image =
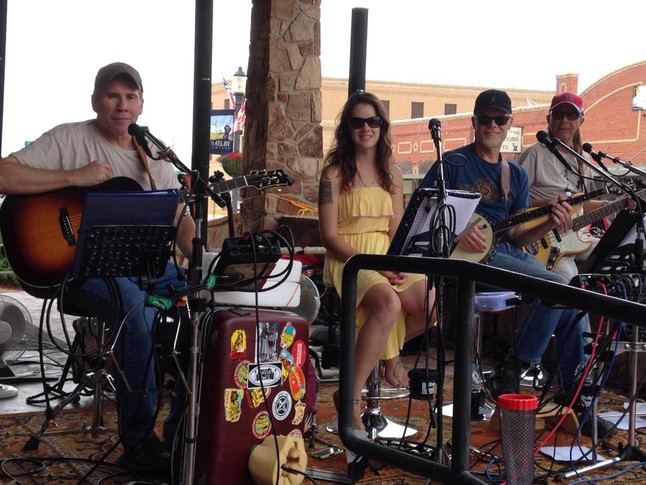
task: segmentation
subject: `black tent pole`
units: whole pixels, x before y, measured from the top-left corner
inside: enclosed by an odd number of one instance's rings
[[[201,180],[208,181],[210,156],[209,149],[211,102],[212,74],[213,16],[213,0],[196,0],[195,9],[195,36],[194,59],[194,85],[193,108],[192,169],[198,171]],[[205,216],[202,221],[202,233],[208,241],[208,198],[204,198],[202,212]]]
[[[3,120],[4,116],[4,97],[5,75],[6,36],[8,0],[0,0],[0,80],[0,86],[3,86],[0,90],[0,157],[2,157]]]

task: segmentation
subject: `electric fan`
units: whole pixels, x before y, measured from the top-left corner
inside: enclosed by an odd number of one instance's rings
[[[312,280],[308,277],[304,275],[301,275],[300,280],[300,304],[292,311],[311,324],[316,318],[320,309],[320,297],[318,289]]]
[[[0,380],[3,378],[15,377],[8,364],[17,361],[29,347],[33,334],[33,327],[31,317],[27,309],[17,300],[6,295],[0,295]],[[11,386],[0,384],[0,398],[11,397],[17,395],[17,389]]]

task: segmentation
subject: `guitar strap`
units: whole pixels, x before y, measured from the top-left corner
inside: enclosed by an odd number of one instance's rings
[[[582,187],[581,188],[583,192],[583,193],[587,194],[588,190],[583,176],[585,169],[584,163],[580,160],[577,158],[578,171],[579,175],[579,181]]]
[[[506,205],[510,196],[510,167],[508,162],[505,158],[501,156],[501,179],[500,181],[501,185],[501,189]]]
[[[156,185],[149,169],[148,162],[148,158],[144,150],[137,142],[133,136],[133,142],[135,146],[139,156],[140,160],[149,179],[151,190],[156,190]]]

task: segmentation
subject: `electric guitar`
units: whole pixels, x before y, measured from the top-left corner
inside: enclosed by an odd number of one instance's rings
[[[551,231],[541,239],[525,247],[526,251],[532,254],[544,264],[548,270],[553,270],[559,263],[562,257],[567,256],[580,254],[590,249],[592,245],[592,241],[586,239],[580,231],[592,223],[612,214],[628,208],[630,201],[627,197],[605,205],[589,212],[573,220],[573,226],[571,230],[562,233],[557,227]],[[646,189],[637,193],[638,196],[646,195]]]
[[[487,246],[487,250],[483,252],[473,252],[457,244],[449,259],[459,259],[474,262],[487,262],[492,256],[493,249],[498,241],[498,234],[518,225],[524,224],[528,224],[528,227],[542,223],[548,218],[551,213],[551,204],[521,213],[495,223],[491,223],[485,216],[476,212],[473,214],[467,224],[467,228],[476,225],[481,226],[482,231],[485,236],[485,243]],[[573,213],[578,206],[588,200],[608,193],[608,189],[604,188],[590,193],[577,196],[564,200],[573,207]]]
[[[0,228],[4,250],[12,270],[26,291],[36,297],[53,294],[51,290],[62,283],[74,260],[78,235],[86,194],[91,191],[138,191],[144,189],[135,181],[126,177],[115,177],[101,184],[91,187],[71,187],[33,195],[8,195],[0,207]],[[210,184],[211,192],[220,193],[251,186],[261,190],[272,186],[291,185],[292,179],[281,170],[269,171],[252,171],[247,175]]]

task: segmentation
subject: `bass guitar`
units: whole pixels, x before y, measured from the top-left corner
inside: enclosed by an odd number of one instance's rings
[[[493,250],[498,241],[499,234],[515,226],[528,223],[528,227],[539,224],[547,219],[551,213],[551,204],[521,213],[495,223],[491,223],[485,216],[476,212],[472,215],[467,225],[467,229],[475,225],[481,226],[482,231],[485,236],[485,243],[487,246],[487,250],[483,252],[473,252],[459,245],[457,245],[451,254],[449,259],[457,259],[466,260],[472,262],[486,262],[491,258]],[[578,206],[588,200],[608,193],[608,189],[604,188],[590,193],[572,197],[563,201],[571,205],[574,212]]]
[[[564,256],[569,256],[583,253],[591,248],[593,242],[582,233],[582,229],[599,220],[629,207],[630,198],[622,198],[579,216],[573,220],[573,226],[571,230],[563,232],[558,229],[554,229],[541,239],[525,247],[526,251],[532,254],[544,264],[548,270],[554,270]],[[640,197],[646,195],[646,188],[636,194]]]
[[[91,187],[71,187],[38,194],[26,195],[10,195],[5,198],[0,207],[0,228],[4,250],[12,270],[26,291],[36,297],[53,294],[53,290],[62,283],[74,260],[78,235],[86,194],[91,191],[138,191],[144,189],[135,181],[126,177],[115,177],[101,184]],[[281,170],[269,171],[262,170],[251,172],[247,175],[210,184],[211,191],[221,193],[246,187],[254,187],[260,190],[273,186],[291,185],[292,179]]]

